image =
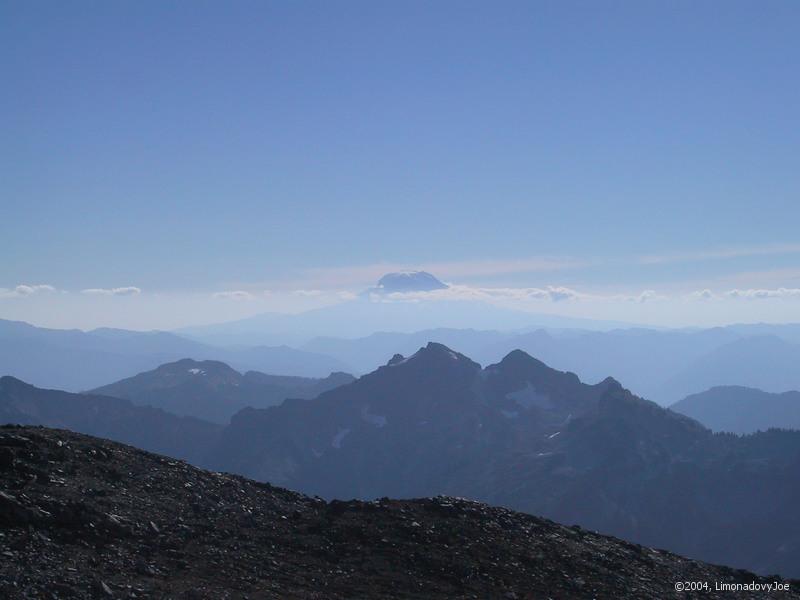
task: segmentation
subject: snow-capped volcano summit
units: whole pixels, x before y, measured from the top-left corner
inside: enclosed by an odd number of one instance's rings
[[[441,289],[445,289],[449,287],[430,273],[423,271],[406,271],[389,273],[380,278],[376,287],[371,289],[370,292],[385,293],[431,291]]]

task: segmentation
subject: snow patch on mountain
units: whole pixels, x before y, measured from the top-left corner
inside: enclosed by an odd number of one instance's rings
[[[539,393],[531,383],[527,382],[526,387],[521,390],[507,394],[505,398],[512,400],[525,409],[530,409],[534,407],[546,410],[553,408],[553,403],[547,395]]]
[[[384,427],[387,423],[387,418],[384,416],[370,413],[368,404],[361,409],[361,418],[366,422],[379,428]]]
[[[341,448],[341,444],[344,439],[352,430],[348,428],[339,428],[338,433],[332,438],[331,446],[335,449]]]

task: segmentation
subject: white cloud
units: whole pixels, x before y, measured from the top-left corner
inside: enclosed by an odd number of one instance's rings
[[[780,287],[773,289],[767,288],[759,289],[755,288],[741,289],[733,289],[723,292],[715,292],[707,288],[693,291],[688,293],[683,296],[684,299],[699,301],[718,301],[726,299],[734,300],[743,299],[748,299],[755,300],[759,299],[788,298],[800,298],[800,288],[790,288]],[[642,295],[647,295],[649,291],[645,291]],[[663,296],[656,296],[660,298],[666,298]]]
[[[371,294],[370,299],[377,302],[408,301],[438,300],[529,301],[541,301],[558,302],[581,299],[587,296],[569,288],[558,286],[549,286],[542,288],[535,287],[529,288],[499,288],[477,287],[462,285],[450,285],[447,289],[429,291],[409,292],[395,292],[387,294]]]
[[[670,297],[651,289],[646,289],[639,293],[629,294],[603,294],[582,292],[568,287],[560,286],[528,287],[515,288],[511,287],[494,288],[452,285],[446,289],[422,292],[398,292],[387,294],[372,293],[369,297],[374,302],[389,302],[396,301],[417,302],[427,300],[472,300],[521,304],[535,302],[546,303],[601,302],[611,303],[628,302],[642,304],[649,302],[670,300]]]
[[[302,289],[292,291],[292,294],[296,296],[311,297],[315,297],[323,295],[323,290],[313,289],[310,290]]]
[[[707,289],[693,291],[688,295],[689,299],[706,301],[707,300],[712,300],[717,297],[711,290],[706,288]]]
[[[567,300],[579,299],[581,294],[571,289],[564,287],[557,287],[549,286],[545,289],[529,288],[527,289],[528,297],[532,298],[549,300],[555,302],[559,302]]]
[[[787,288],[782,287],[775,289],[734,289],[725,293],[726,297],[734,299],[760,299],[783,298],[800,298],[800,288]]]
[[[213,294],[214,298],[224,299],[241,300],[250,300],[255,297],[249,292],[241,290],[234,290],[232,291],[226,291],[220,292]]]
[[[649,290],[651,289],[642,291],[638,296],[631,297],[634,302],[643,303],[659,299],[663,299],[664,297],[659,295],[655,290]]]
[[[38,294],[55,292],[56,288],[53,286],[45,284],[31,285],[21,284],[12,289],[8,289],[0,288],[0,298],[12,298],[32,296]]]
[[[133,286],[126,286],[128,287],[106,288],[90,288],[81,290],[81,294],[91,295],[114,296],[124,296],[137,295],[141,293],[141,289]]]

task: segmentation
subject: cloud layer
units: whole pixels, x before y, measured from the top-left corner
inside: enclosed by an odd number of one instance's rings
[[[141,289],[133,286],[126,286],[128,287],[106,288],[90,288],[81,290],[82,294],[90,295],[113,296],[126,296],[137,295],[141,293]]]
[[[800,298],[800,288],[787,288],[782,287],[775,289],[736,289],[726,292],[725,296],[730,298],[757,299],[786,298]]]
[[[243,300],[251,300],[255,297],[252,293],[242,290],[234,290],[228,291],[218,292],[212,295],[215,298],[220,299]]]
[[[537,301],[554,303],[571,302],[631,302],[642,304],[657,301],[691,300],[702,301],[735,299],[800,299],[800,288],[752,289],[733,289],[716,293],[707,288],[686,293],[666,294],[649,289],[630,294],[603,294],[583,292],[568,287],[558,286],[510,288],[475,287],[462,285],[450,285],[448,289],[420,292],[396,292],[388,294],[371,293],[370,300],[378,302],[418,302],[428,300],[467,300],[490,301]]]
[[[566,287],[558,286],[514,288],[509,287],[501,288],[477,287],[451,284],[448,288],[430,291],[408,292],[395,292],[387,294],[374,293],[370,294],[370,299],[374,301],[393,302],[433,300],[470,300],[489,301],[493,300],[518,301],[527,301],[534,300],[559,302],[578,299],[586,295]]]
[[[0,288],[0,298],[8,298],[25,297],[45,293],[51,293],[57,291],[54,286],[43,284],[33,285],[21,284],[12,289],[8,289]]]

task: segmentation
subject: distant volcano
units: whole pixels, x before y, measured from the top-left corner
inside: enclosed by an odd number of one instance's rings
[[[266,313],[230,322],[186,328],[182,332],[197,339],[222,345],[302,345],[317,337],[353,338],[364,337],[380,332],[402,332],[409,333],[438,328],[492,330],[528,330],[533,327],[580,327],[586,329],[612,329],[626,324],[595,321],[550,314],[535,313],[492,305],[481,298],[447,293],[438,294],[429,292],[444,291],[453,288],[425,271],[404,271],[384,274],[376,285],[363,290],[356,298],[295,314]],[[331,370],[349,370],[345,365]],[[394,353],[390,347],[386,360]],[[370,361],[371,369],[378,365]]]
[[[389,273],[380,278],[376,287],[368,291],[375,293],[392,293],[399,292],[404,293],[409,292],[430,291],[442,289],[447,289],[449,286],[445,284],[431,274],[423,271],[409,271],[405,272],[399,272]]]

